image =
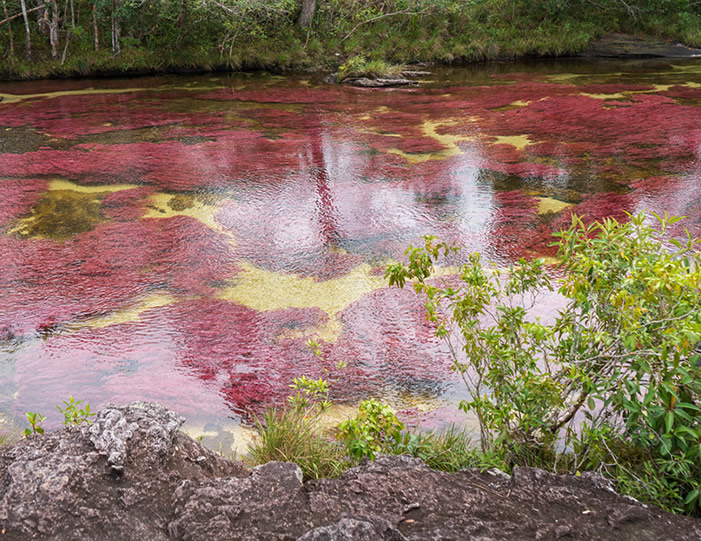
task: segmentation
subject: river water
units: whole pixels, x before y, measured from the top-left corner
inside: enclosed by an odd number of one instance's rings
[[[6,430],[23,426],[24,411],[42,411],[50,428],[62,420],[54,407],[71,394],[97,407],[109,402],[156,400],[186,416],[191,433],[205,435],[228,450],[246,440],[241,428],[266,406],[285,402],[291,377],[329,375],[339,414],[364,396],[376,396],[432,425],[464,420],[454,406],[465,393],[450,370],[450,358],[425,319],[420,300],[409,290],[387,289],[383,267],[426,234],[461,243],[497,267],[524,256],[554,258],[550,234],[568,225],[572,212],[594,219],[648,210],[690,217],[682,223],[696,236],[701,232],[701,61],[546,61],[438,69],[416,88],[372,90],[327,85],[319,77],[248,74],[0,84],[0,413]],[[540,310],[546,316],[554,312],[558,300],[546,298]],[[310,353],[307,340],[318,340],[323,359]],[[340,360],[349,366],[339,372],[333,365]]]

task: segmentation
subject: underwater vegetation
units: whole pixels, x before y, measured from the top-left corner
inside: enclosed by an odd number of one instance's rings
[[[377,91],[319,84],[301,78],[264,76],[147,79],[117,83],[54,82],[30,94],[5,92],[0,107],[0,137],[15,130],[35,135],[14,140],[0,156],[0,356],[8,362],[10,388],[0,407],[16,413],[53,404],[71,391],[96,405],[138,397],[157,400],[186,414],[247,416],[286,399],[290,380],[301,372],[313,377],[319,370],[304,343],[317,336],[330,362],[347,361],[348,382],[334,399],[350,402],[368,393],[380,394],[400,405],[444,406],[456,388],[450,358],[425,319],[421,303],[407,292],[387,289],[383,274],[386,263],[403,259],[404,248],[426,234],[461,243],[498,267],[524,257],[555,258],[551,234],[569,225],[571,212],[583,216],[586,223],[645,209],[690,217],[683,224],[696,236],[701,230],[701,91],[698,62],[643,69],[620,64],[602,73],[581,68],[497,71],[468,77],[446,70],[416,89]]]

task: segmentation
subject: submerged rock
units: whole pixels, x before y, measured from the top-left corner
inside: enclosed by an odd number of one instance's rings
[[[329,74],[325,79],[327,83],[368,88],[381,88],[411,86],[419,85],[419,81],[414,80],[406,77],[414,77],[426,75],[430,75],[430,72],[416,71],[407,71],[396,77],[351,77],[344,79],[339,82],[339,73]]]
[[[517,468],[512,477],[467,470],[452,475],[432,470],[419,460],[407,457],[382,457],[348,471],[340,478],[303,482],[300,469],[294,464],[274,462],[249,470],[204,448],[178,430],[183,418],[156,404],[137,402],[122,407],[110,406],[99,412],[94,425],[67,428],[0,449],[0,538],[8,540],[43,539],[100,540],[342,540],[508,539],[695,540],[701,538],[701,521],[673,515],[616,494],[609,482],[596,475],[564,476],[528,468]]]
[[[382,78],[374,78],[360,77],[362,78],[344,80],[342,84],[360,87],[371,88],[395,87],[402,86],[410,86],[419,84],[417,81],[408,79],[402,77]]]

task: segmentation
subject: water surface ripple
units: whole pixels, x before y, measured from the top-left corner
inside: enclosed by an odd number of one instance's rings
[[[499,267],[522,257],[552,257],[551,233],[569,224],[571,211],[593,219],[645,210],[687,215],[685,226],[698,235],[701,230],[701,62],[545,62],[436,70],[430,80],[413,89],[371,90],[327,85],[313,78],[254,75],[143,78],[130,80],[15,83],[0,86],[0,411],[11,424],[27,411],[49,412],[70,394],[100,405],[137,399],[156,400],[200,423],[202,433],[243,422],[267,405],[284,403],[291,377],[322,375],[322,366],[305,345],[309,337],[319,339],[327,365],[346,360],[333,396],[342,405],[373,394],[404,408],[435,411],[426,419],[457,419],[450,408],[461,396],[446,350],[436,339],[413,292],[387,289],[382,269],[425,233],[462,243]],[[553,298],[542,308],[545,314],[555,306]]]

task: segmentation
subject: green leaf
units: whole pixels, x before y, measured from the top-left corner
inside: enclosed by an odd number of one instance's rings
[[[665,427],[666,433],[670,433],[672,429],[674,422],[674,415],[672,411],[668,411],[665,415]]]
[[[691,491],[690,491],[684,501],[685,505],[688,505],[695,501],[695,500],[699,498],[699,489],[695,489]]]

